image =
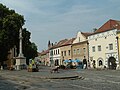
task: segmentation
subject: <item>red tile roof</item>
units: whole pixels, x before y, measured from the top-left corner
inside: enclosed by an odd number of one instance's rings
[[[64,43],[69,39],[64,39],[62,40],[61,40],[57,43],[53,45],[50,49],[53,49],[59,47],[63,45],[63,43]]]
[[[96,29],[95,33],[103,32],[109,30],[116,29],[120,30],[120,21],[110,19],[109,21],[108,21],[97,30]]]
[[[53,45],[54,46],[49,49],[54,49],[62,46],[71,45],[75,39],[76,38],[70,38],[72,39],[67,40],[69,39],[64,39],[59,41],[57,44]]]
[[[62,46],[71,45],[75,39],[76,38],[72,38],[66,41],[66,42],[62,44]]]
[[[67,41],[68,41],[68,39],[64,39],[64,40],[59,41],[57,45],[57,46],[61,46],[62,45]]]
[[[40,53],[38,54],[40,55],[44,55],[50,52],[48,51],[50,50],[44,50]]]

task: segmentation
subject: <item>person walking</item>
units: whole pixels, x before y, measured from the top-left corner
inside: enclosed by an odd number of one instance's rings
[[[84,55],[83,64],[83,68],[86,69],[87,69],[87,61],[85,56]]]

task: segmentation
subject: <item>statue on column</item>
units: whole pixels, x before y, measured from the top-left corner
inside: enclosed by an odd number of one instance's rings
[[[26,59],[23,54],[22,51],[22,38],[23,40],[22,33],[22,29],[20,29],[19,34],[19,54],[17,58],[16,56],[16,69],[19,70],[23,69],[23,66],[27,65],[26,64]]]

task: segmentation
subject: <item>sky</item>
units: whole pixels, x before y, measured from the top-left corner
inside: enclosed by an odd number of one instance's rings
[[[28,31],[31,32],[31,38],[30,40],[36,44],[38,48],[38,52],[40,52],[43,50],[47,49],[48,42],[49,40],[53,43],[57,42],[63,39],[67,39],[76,37],[78,31],[85,32],[92,32],[93,30],[93,28],[98,28],[101,26],[110,19],[116,20],[120,20],[120,0],[0,0],[0,4],[1,3],[7,7],[14,10],[21,15],[23,15],[25,20],[25,24],[23,27],[23,28],[27,28]]]

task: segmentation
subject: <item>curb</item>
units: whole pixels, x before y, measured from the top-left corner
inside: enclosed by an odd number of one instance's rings
[[[45,79],[82,79],[84,77],[76,75],[75,76],[71,76],[61,77],[35,77],[33,78]]]

